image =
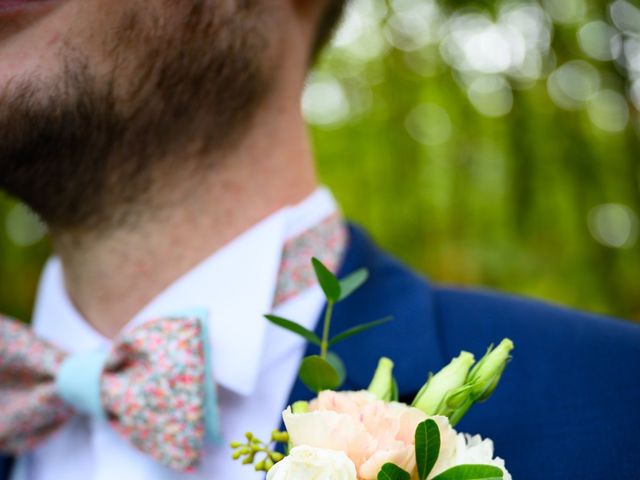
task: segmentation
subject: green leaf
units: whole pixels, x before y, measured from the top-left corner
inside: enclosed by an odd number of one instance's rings
[[[432,480],[503,480],[503,473],[501,469],[497,467],[488,465],[460,465],[449,469],[433,478]]]
[[[341,294],[341,288],[340,283],[333,273],[316,258],[312,258],[312,264],[318,281],[327,299],[333,302],[339,301]]]
[[[299,335],[314,345],[321,346],[321,340],[315,333],[311,331],[299,324],[293,321],[280,317],[272,315],[265,315],[265,318],[274,324],[278,326],[288,330],[294,333]]]
[[[410,480],[411,477],[410,474],[396,465],[391,463],[386,463],[388,464],[383,465],[380,472],[378,473],[377,480]]]
[[[308,388],[316,393],[328,389],[332,390],[340,387],[340,375],[330,363],[319,356],[315,355],[304,358],[301,364],[299,372],[299,376],[301,380]]]
[[[394,318],[390,316],[384,318],[360,325],[347,330],[337,335],[332,339],[330,340],[329,345],[332,346],[352,336],[363,332],[375,327],[382,325],[391,321]]]
[[[326,359],[328,363],[332,366],[338,375],[339,379],[339,386],[343,384],[346,378],[346,368],[343,362],[340,357],[336,354],[332,352],[328,352]]]
[[[367,281],[369,274],[368,269],[362,268],[352,273],[346,277],[339,281],[341,289],[339,300],[343,300],[349,296]]]
[[[425,480],[433,468],[438,458],[440,451],[440,433],[436,422],[430,418],[419,424],[415,433],[415,443],[416,461],[418,469],[419,480]]]

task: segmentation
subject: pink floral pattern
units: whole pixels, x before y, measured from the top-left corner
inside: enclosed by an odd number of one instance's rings
[[[188,470],[197,467],[204,442],[205,368],[200,319],[196,318],[170,318],[151,321],[123,335],[107,360],[102,381],[102,401],[113,428],[140,450],[149,454],[163,464],[178,470]]]
[[[124,334],[118,339],[106,362],[101,379],[101,397],[104,410],[114,429],[126,438],[135,446],[165,465],[177,470],[188,470],[197,466],[204,441],[204,355],[200,319],[185,317],[152,320]],[[0,404],[0,451],[19,453],[29,449],[58,428],[74,412],[56,396],[55,377],[66,356],[58,348],[35,337],[27,327],[6,318],[0,318],[0,397],[4,400]]]
[[[55,376],[65,357],[64,353],[49,343],[35,338],[31,331],[16,322],[0,316],[0,451],[17,452],[28,450],[59,427],[69,416],[72,412],[56,395]]]
[[[340,265],[347,243],[347,230],[338,213],[331,215],[315,226],[299,235],[292,238],[286,242],[283,251],[274,302],[274,307],[295,296],[299,293],[312,286],[317,282],[311,262],[311,257],[316,257],[332,271],[336,272]]]

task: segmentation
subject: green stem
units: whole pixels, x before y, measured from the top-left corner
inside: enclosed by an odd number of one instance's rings
[[[328,351],[329,340],[330,326],[334,303],[332,300],[328,300],[327,306],[325,314],[324,323],[323,334],[321,346],[321,358],[326,359]]]
[[[452,427],[455,427],[457,424],[473,405],[476,401],[469,398],[461,407],[451,414],[449,421]]]

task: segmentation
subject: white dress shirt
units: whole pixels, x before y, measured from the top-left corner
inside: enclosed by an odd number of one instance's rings
[[[273,429],[280,427],[281,415],[296,377],[298,364],[304,353],[305,342],[297,336],[272,325],[262,317],[271,310],[284,242],[319,222],[336,211],[336,203],[327,189],[319,189],[300,204],[282,209],[257,224],[206,259],[163,291],[137,314],[125,328],[129,328],[150,319],[196,308],[205,308],[209,313],[214,378],[219,388],[219,406],[224,444],[220,446],[207,445],[201,469],[194,473],[175,473],[137,450],[102,421],[77,415],[33,451],[19,458],[11,480],[250,480],[264,478],[262,474],[231,460],[230,440],[242,440],[246,431],[251,431],[267,441]],[[73,306],[65,290],[61,263],[55,256],[47,264],[41,277],[33,319],[33,328],[37,334],[71,353],[86,351],[109,344],[109,340],[94,330]],[[280,305],[275,311],[277,315],[294,319],[310,329],[314,328],[324,303],[322,292],[317,285]]]

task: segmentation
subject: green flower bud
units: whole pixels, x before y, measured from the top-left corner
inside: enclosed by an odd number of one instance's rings
[[[271,440],[274,442],[283,443],[287,443],[289,440],[289,436],[287,432],[282,432],[278,430],[273,430]]]
[[[495,389],[510,358],[510,353],[514,347],[513,342],[509,339],[505,338],[495,349],[490,348],[486,354],[471,371],[467,380],[467,384],[472,385],[472,394],[476,402],[481,402],[488,399]]]
[[[443,404],[448,409],[452,411],[460,408],[467,402],[471,395],[472,386],[468,385],[464,386],[449,392],[445,398]],[[449,415],[445,413],[442,413],[438,412],[438,414]]]
[[[376,395],[381,400],[388,402],[394,400],[396,390],[393,375],[393,369],[394,365],[393,361],[383,356],[380,360],[371,383],[368,388],[368,391]]]
[[[304,401],[296,401],[292,406],[292,412],[295,414],[299,414],[308,413],[309,411],[309,406],[308,402]]]
[[[446,366],[435,375],[430,377],[418,394],[413,402],[413,406],[423,411],[428,415],[433,415],[437,414],[444,400],[450,392],[463,386],[470,370],[475,360],[473,354],[463,351]]]

